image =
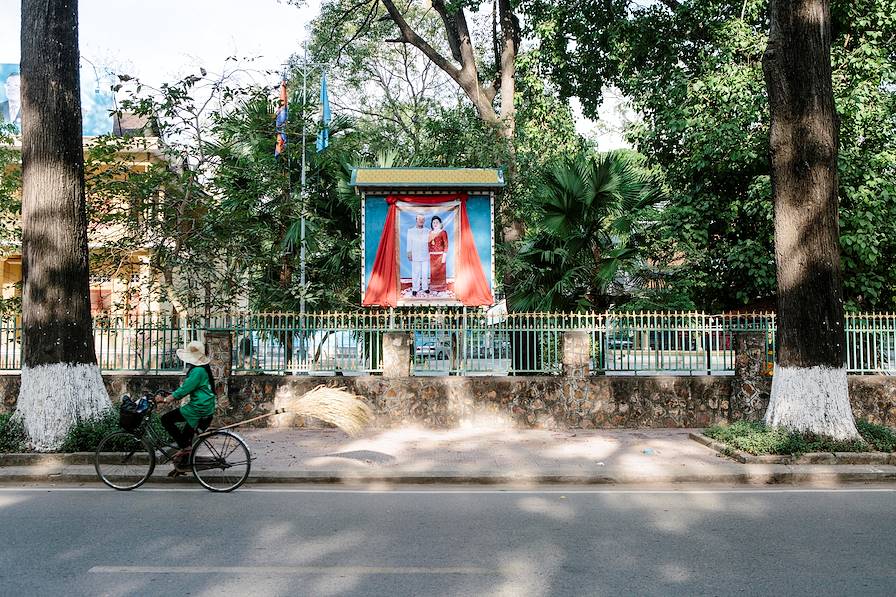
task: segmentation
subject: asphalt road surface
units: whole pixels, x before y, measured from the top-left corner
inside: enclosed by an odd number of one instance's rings
[[[497,595],[896,595],[896,492],[892,488],[837,490],[636,490],[561,488],[539,491],[504,491],[492,488],[426,488],[376,491],[327,488],[245,488],[220,496],[203,490],[149,487],[125,494],[98,488],[4,487],[0,491],[0,595],[18,595]]]

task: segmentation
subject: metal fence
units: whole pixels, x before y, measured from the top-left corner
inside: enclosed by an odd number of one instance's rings
[[[871,374],[896,374],[896,313],[873,313],[867,314],[848,315],[845,323],[847,358],[847,368],[849,372]]]
[[[106,371],[161,373],[182,370],[175,351],[193,339],[203,340],[207,330],[227,330],[233,337],[232,365],[234,373],[373,374],[382,372],[383,333],[398,330],[412,334],[413,375],[464,375],[557,374],[561,373],[564,331],[584,331],[589,339],[590,370],[596,374],[619,375],[724,375],[733,373],[736,334],[749,331],[763,334],[768,369],[774,363],[775,314],[769,313],[722,315],[689,312],[625,313],[487,313],[479,310],[389,311],[350,313],[237,313],[194,318],[155,314],[103,314],[94,317],[94,336],[99,365]],[[849,314],[846,319],[847,368],[852,373],[896,373],[896,314]],[[21,318],[17,316],[0,317],[0,370],[15,371],[21,366]]]
[[[762,334],[765,339],[766,364],[769,369],[774,361],[775,314],[752,314],[718,315],[685,312],[681,313],[627,313],[602,315],[602,321],[592,328],[592,349],[595,354],[594,367],[609,374],[663,374],[693,375],[734,374],[735,338],[737,333],[750,332]]]
[[[234,350],[233,369],[234,373],[332,373],[355,374],[378,373],[382,371],[382,334],[390,329],[388,313],[311,313],[305,314],[263,313],[220,316],[213,317],[208,328],[230,330],[233,334]]]

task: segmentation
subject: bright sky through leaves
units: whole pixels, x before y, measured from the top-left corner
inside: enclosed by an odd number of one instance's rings
[[[243,0],[156,0],[149,2],[134,0],[80,0],[80,43],[82,56],[99,65],[140,77],[151,84],[174,80],[203,66],[211,72],[221,71],[228,56],[262,56],[251,66],[259,70],[277,69],[291,54],[300,50],[306,24],[319,10],[319,1],[312,0],[303,8],[272,0],[254,3]],[[0,63],[14,63],[19,61],[20,0],[0,0]]]

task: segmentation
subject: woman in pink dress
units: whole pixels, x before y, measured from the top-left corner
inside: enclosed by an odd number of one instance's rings
[[[430,279],[430,292],[444,292],[448,290],[446,276],[446,269],[448,245],[448,237],[447,233],[442,226],[442,219],[438,216],[433,216],[431,220],[431,230],[429,237]]]

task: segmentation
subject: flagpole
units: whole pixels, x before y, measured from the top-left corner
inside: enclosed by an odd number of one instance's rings
[[[320,64],[310,63],[308,59],[308,42],[306,38],[303,43],[302,72],[302,127],[301,150],[300,199],[300,283],[301,287],[300,304],[300,321],[301,337],[300,353],[305,360],[306,356],[306,300],[305,296],[306,288],[306,199],[307,161],[306,150],[307,120],[305,112],[307,105],[307,79],[310,68],[324,66]]]
[[[300,210],[301,221],[300,226],[300,282],[302,290],[300,297],[300,313],[304,321],[305,308],[306,260],[306,230],[305,207],[306,163],[306,119],[304,114],[307,102],[307,71],[308,67],[307,56],[307,38],[303,44],[302,93],[302,143],[300,191],[301,195]]]

